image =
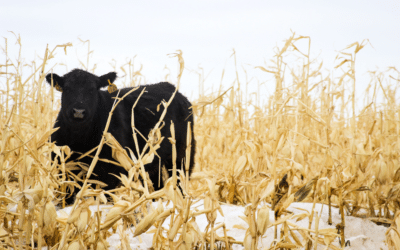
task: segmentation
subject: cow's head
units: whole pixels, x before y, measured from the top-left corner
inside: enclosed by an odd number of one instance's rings
[[[83,124],[91,121],[98,107],[99,99],[99,91],[101,87],[105,87],[109,85],[109,80],[112,84],[117,76],[114,71],[99,77],[86,71],[78,69],[75,69],[61,77],[56,74],[52,73],[47,74],[46,79],[48,83],[53,85],[56,89],[62,92],[60,113],[66,120],[73,124]]]

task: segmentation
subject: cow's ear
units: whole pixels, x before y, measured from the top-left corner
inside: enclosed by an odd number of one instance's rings
[[[63,87],[64,83],[64,82],[63,78],[54,73],[50,73],[46,75],[46,80],[51,86],[52,84],[52,79],[53,81],[53,85],[58,91],[62,92]]]
[[[100,80],[98,88],[104,87],[108,86],[114,82],[117,76],[117,73],[115,72],[110,72],[110,73],[100,76]]]

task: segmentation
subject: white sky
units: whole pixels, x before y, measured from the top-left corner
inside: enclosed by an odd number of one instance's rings
[[[128,59],[138,55],[134,62],[143,64],[143,72],[148,83],[161,81],[167,72],[164,68],[166,64],[171,70],[174,77],[177,72],[177,60],[169,58],[166,54],[173,53],[178,49],[182,49],[186,68],[196,70],[202,66],[206,75],[210,73],[206,83],[206,89],[218,87],[223,67],[230,69],[225,73],[224,86],[230,87],[235,77],[233,70],[232,49],[236,50],[239,67],[245,67],[250,78],[254,76],[261,82],[272,79],[271,75],[255,70],[254,66],[265,66],[274,54],[272,49],[276,46],[282,47],[284,40],[290,37],[292,31],[299,35],[310,36],[312,41],[311,50],[313,56],[317,56],[324,61],[324,68],[331,70],[337,52],[353,42],[369,39],[373,47],[368,46],[357,55],[356,69],[358,84],[367,84],[365,71],[377,69],[384,70],[389,66],[395,66],[400,69],[400,0],[374,1],[251,1],[204,0],[200,1],[164,1],[160,0],[136,1],[59,1],[0,1],[0,36],[8,38],[10,51],[14,46],[14,37],[8,30],[21,35],[23,47],[22,55],[30,61],[35,54],[43,55],[47,43],[51,49],[58,44],[72,42],[74,47],[69,49],[66,57],[60,49],[52,64],[65,62],[70,70],[78,66],[77,53],[82,60],[86,49],[77,38],[91,41],[91,49],[95,51],[90,61],[97,64],[96,74],[100,75],[113,70],[109,63],[115,58],[120,66]],[[198,93],[198,75],[185,71],[182,81],[182,91],[189,96],[197,97]],[[54,69],[61,75],[67,72],[64,66]],[[0,55],[0,64],[4,63],[4,55]],[[239,75],[244,79],[244,74],[242,70]],[[4,47],[4,42],[0,40],[0,46]]]

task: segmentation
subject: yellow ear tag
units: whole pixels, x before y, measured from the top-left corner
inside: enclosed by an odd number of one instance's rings
[[[55,87],[57,91],[62,92],[63,92],[63,91],[60,85],[59,86],[57,82],[55,86]]]
[[[108,91],[110,94],[118,90],[117,86],[114,84],[109,81],[111,80],[108,80],[109,86],[108,87]]]

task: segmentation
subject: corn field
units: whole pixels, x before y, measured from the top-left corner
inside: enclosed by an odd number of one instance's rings
[[[328,249],[340,249],[346,247],[344,215],[359,217],[388,226],[386,240],[389,249],[400,249],[400,111],[396,96],[400,80],[400,71],[393,67],[381,72],[369,72],[371,82],[364,84],[362,100],[356,98],[356,57],[369,42],[364,41],[351,44],[338,53],[334,70],[336,75],[323,73],[322,63],[310,57],[311,38],[293,34],[277,51],[267,65],[256,66],[257,69],[273,77],[274,93],[268,97],[259,90],[253,99],[246,94],[248,83],[237,80],[229,89],[222,86],[218,90],[192,101],[195,124],[196,155],[192,157],[188,146],[186,160],[183,166],[175,166],[170,178],[162,190],[151,192],[149,180],[141,182],[139,176],[145,177],[144,166],[151,157],[150,153],[132,158],[106,130],[97,151],[105,144],[110,145],[116,153],[116,161],[128,171],[128,176],[120,176],[121,186],[115,190],[103,191],[100,184],[84,178],[92,173],[98,159],[94,158],[90,167],[67,161],[71,153],[69,147],[58,147],[49,140],[60,105],[56,92],[45,83],[45,76],[57,61],[56,53],[67,53],[71,43],[44,49],[43,57],[31,62],[25,62],[21,50],[22,44],[18,35],[16,40],[19,54],[9,54],[8,46],[12,43],[6,39],[0,64],[0,139],[0,248],[5,249],[109,249],[108,238],[117,231],[121,240],[121,249],[130,249],[127,230],[133,231],[135,238],[146,232],[153,232],[153,249],[231,249],[233,244],[243,245],[245,249],[316,249],[321,246]],[[286,210],[292,202],[307,202],[327,205],[339,209],[343,221],[331,229],[318,229],[320,211],[313,210],[296,216]],[[233,204],[245,207],[245,212],[240,218],[248,224],[243,242],[228,237],[225,223],[216,223],[216,218],[223,215],[221,204]],[[82,174],[74,177],[85,180],[69,214],[57,214],[57,210],[65,205],[66,190],[73,184],[67,178],[71,170],[82,167]],[[126,74],[122,80],[124,86],[136,86],[142,83],[141,73],[128,63],[121,68]],[[180,70],[174,83],[180,85],[181,74],[185,71],[183,54],[179,51],[176,55]],[[160,141],[155,139],[161,120],[148,137],[148,147],[156,147]],[[205,231],[200,231],[196,223],[196,217],[205,214],[209,224]],[[98,208],[95,212],[88,208],[107,203],[106,195],[112,198],[111,208],[107,213]],[[195,157],[195,169],[190,178],[184,173],[190,158]],[[274,238],[273,245],[262,248],[259,243],[262,237]],[[302,51],[296,44],[301,40],[309,43],[308,50]],[[309,220],[309,226],[305,228],[296,225],[296,220]],[[60,165],[51,161],[51,151],[61,159]],[[285,60],[289,54],[299,58],[291,64]],[[172,138],[165,138],[174,144],[175,129],[171,126]],[[267,228],[274,228],[274,235],[265,235]],[[89,71],[89,54],[87,64],[82,62],[82,67]],[[199,201],[203,202],[204,209],[196,208]],[[274,221],[269,220],[269,212],[274,212]],[[158,201],[157,206],[149,209],[154,201]],[[332,244],[339,237],[340,245]],[[223,235],[215,233],[222,228]]]

